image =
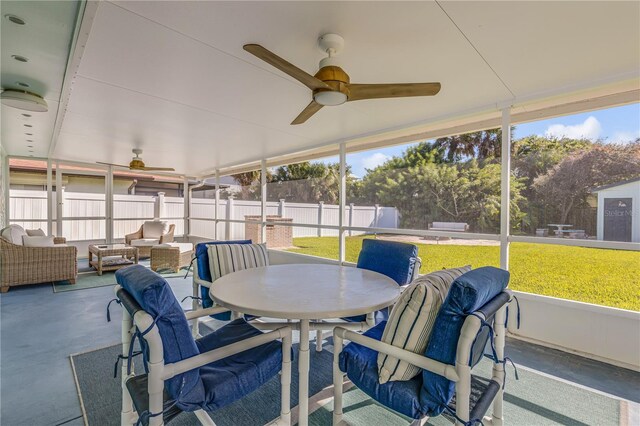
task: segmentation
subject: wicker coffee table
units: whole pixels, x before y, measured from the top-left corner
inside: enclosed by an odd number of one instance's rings
[[[103,245],[89,245],[89,264],[95,268],[100,276],[105,271],[113,271],[133,264],[137,264],[139,259],[138,250],[137,248],[123,244],[105,244]],[[98,258],[94,261],[94,255]]]

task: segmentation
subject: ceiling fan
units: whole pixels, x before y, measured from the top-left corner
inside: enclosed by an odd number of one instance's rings
[[[250,53],[299,81],[313,91],[313,101],[293,120],[292,125],[304,123],[324,106],[331,106],[340,105],[346,102],[360,100],[386,98],[424,96],[434,96],[440,91],[441,84],[437,82],[427,83],[373,84],[360,84],[350,83],[350,77],[343,69],[338,66],[334,56],[340,52],[344,44],[344,40],[341,36],[334,34],[326,34],[319,38],[319,46],[329,55],[320,61],[320,70],[313,76],[309,74],[258,44],[247,44],[242,47]]]
[[[110,163],[100,162],[96,162],[99,164],[107,165],[125,168],[136,171],[175,171],[175,168],[151,167],[146,167],[140,156],[142,153],[142,149],[132,149],[132,151],[135,155],[129,165],[122,165]]]

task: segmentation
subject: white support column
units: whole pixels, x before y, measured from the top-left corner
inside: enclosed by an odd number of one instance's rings
[[[113,167],[109,165],[107,172],[105,183],[105,205],[106,213],[106,241],[108,245],[114,242],[114,223],[113,219],[114,205],[113,176]]]
[[[53,214],[54,210],[52,189],[53,187],[52,160],[49,158],[47,161],[47,223],[48,235],[50,236],[54,235],[53,232]],[[8,169],[7,172],[8,175]]]
[[[183,182],[183,235],[186,241],[188,241],[190,233],[190,212],[191,194],[189,190],[189,179],[185,175]]]
[[[349,216],[348,225],[350,229],[353,225],[353,217],[354,207],[354,203],[350,203],[349,206]],[[352,231],[353,230],[349,229],[349,236],[352,236]]]
[[[266,238],[267,238],[266,227],[266,213],[267,191],[267,176],[266,161],[264,158],[261,162],[261,240],[263,243],[267,243]]]
[[[500,267],[506,270],[509,268],[509,247],[510,219],[510,182],[511,160],[511,134],[510,107],[505,107],[502,111],[502,115],[501,168],[501,210],[500,233]]]
[[[379,220],[379,216],[380,208],[379,204],[375,204],[374,207],[374,223],[373,227],[375,228],[379,227],[379,223],[378,225]]]
[[[63,204],[62,174],[59,163],[60,162],[56,161],[56,235],[63,236],[62,222]]]
[[[319,201],[318,203],[318,207],[317,222],[319,226],[321,226],[323,221],[324,209],[324,201]],[[317,231],[317,235],[318,237],[322,237],[322,228],[318,227]]]
[[[215,191],[214,214],[214,239],[218,241],[218,212],[220,197],[220,178],[219,171],[220,170],[216,169],[215,176]]]
[[[10,177],[9,156],[5,155],[2,166],[4,175],[7,177],[3,179],[1,184],[4,186],[4,193],[5,201],[4,199],[5,215],[5,223],[1,223],[0,226],[8,226],[10,218],[11,218],[10,214]]]
[[[231,195],[229,195],[227,200],[226,209],[226,219],[233,219],[234,209],[234,197]],[[234,223],[230,222],[225,222],[225,240],[230,240],[235,237],[233,234],[233,229]]]
[[[157,192],[155,219],[159,219],[164,218],[166,215],[165,197],[165,193],[163,192]]]
[[[339,219],[338,223],[339,227],[339,261],[341,265],[345,261],[346,243],[345,236],[344,221],[346,198],[346,143],[340,143],[339,164],[340,177],[339,196]]]

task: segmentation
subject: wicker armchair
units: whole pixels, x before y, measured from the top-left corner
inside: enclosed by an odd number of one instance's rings
[[[0,292],[5,293],[13,286],[68,280],[71,284],[75,284],[77,273],[77,248],[73,246],[51,247],[30,247],[14,244],[0,236]],[[62,244],[67,241],[62,237],[56,237],[53,241],[57,244]]]
[[[147,246],[136,246],[138,249],[139,257],[151,257],[151,249],[153,245],[167,243],[174,241],[175,224],[170,224],[167,232],[162,235],[157,243]],[[143,230],[143,226],[142,224],[138,231],[130,234],[125,235],[125,244],[132,245],[132,241],[137,240],[144,239]]]

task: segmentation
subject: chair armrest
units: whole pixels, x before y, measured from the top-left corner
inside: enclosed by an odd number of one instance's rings
[[[275,330],[228,345],[195,356],[175,363],[167,364],[164,366],[162,379],[166,380],[179,374],[189,371],[230,356],[256,347],[275,340],[287,338],[290,343],[292,331],[292,327],[286,326]]]
[[[175,225],[171,224],[169,227],[169,231],[161,236],[160,240],[160,244],[164,243],[173,242],[174,240]]]
[[[144,228],[141,226],[138,231],[135,232],[130,234],[125,235],[125,242],[128,246],[130,244],[132,240],[141,239],[143,238],[142,229]]]
[[[226,308],[218,306],[208,308],[204,309],[193,310],[184,313],[188,321],[189,320],[206,316],[223,313],[225,312],[229,312],[230,310]]]
[[[203,287],[210,288],[212,284],[212,282],[206,281],[196,277],[196,272],[194,269],[193,281],[197,284]]]
[[[54,244],[65,244],[66,242],[66,238],[64,237],[54,237]]]
[[[423,369],[445,377],[454,382],[458,381],[458,375],[455,369],[455,366],[443,363],[380,341],[341,327],[334,328],[334,342],[336,337],[348,340],[390,356],[394,357]]]

